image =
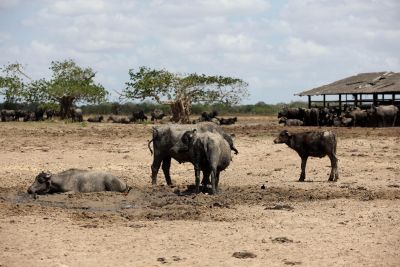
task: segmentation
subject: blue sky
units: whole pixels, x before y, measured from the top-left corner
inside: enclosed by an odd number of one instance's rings
[[[52,60],[74,59],[81,66],[90,66],[97,72],[96,79],[111,92],[111,101],[117,97],[112,90],[121,91],[128,80],[128,69],[143,66],[162,68],[181,73],[200,73],[238,77],[248,82],[251,96],[243,103],[254,103],[261,101],[272,103],[305,100],[293,94],[361,72],[390,71],[400,72],[400,1],[350,0],[291,0],[285,1],[251,0],[168,0],[129,1],[87,0],[71,0],[67,1],[49,0],[0,0],[0,65],[17,61],[25,66],[25,71],[34,78],[49,77],[49,65]]]

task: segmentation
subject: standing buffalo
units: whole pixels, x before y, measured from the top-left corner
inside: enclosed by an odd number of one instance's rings
[[[42,172],[36,177],[34,182],[28,189],[28,194],[44,194],[51,193],[74,192],[80,192],[84,193],[91,192],[108,191],[129,192],[130,188],[120,179],[108,173],[75,169],[70,169],[55,175],[48,172]]]
[[[296,119],[303,120],[304,118],[304,109],[300,108],[292,108],[284,107],[282,111],[278,112],[278,118],[285,117],[288,119]]]
[[[399,108],[393,105],[384,106],[380,106],[376,107],[374,105],[367,111],[370,118],[371,118],[376,120],[378,128],[379,127],[385,127],[388,125],[394,127],[395,125],[399,110]]]
[[[305,126],[319,126],[320,119],[319,118],[320,112],[318,108],[313,108],[309,109],[299,109],[302,110],[304,113],[304,117],[303,121]]]
[[[196,129],[190,131],[186,131],[171,149],[172,154],[186,153],[189,155],[188,160],[194,165],[195,173],[195,177],[196,193],[199,193],[200,177],[200,171],[203,171],[204,176],[207,177],[211,174],[211,178],[212,192],[213,194],[217,193],[220,175],[220,172],[224,170],[229,166],[231,159],[231,150],[227,141],[218,133],[207,132],[199,133],[198,134]]]
[[[359,109],[361,108],[357,108],[350,111],[346,111],[345,115],[343,116],[346,118],[351,118],[353,127],[357,126],[361,126],[363,127],[367,126],[369,120],[367,111],[363,110]]]
[[[82,122],[83,120],[83,114],[82,109],[78,108],[71,108],[70,113],[71,111],[71,117],[73,122]]]
[[[142,110],[138,112],[133,112],[133,114],[132,115],[128,117],[130,121],[130,122],[134,122],[139,121],[143,122],[148,120],[148,118],[145,114],[143,110]]]
[[[285,130],[284,129],[274,141],[275,144],[284,143],[297,152],[301,158],[301,174],[299,180],[301,182],[305,181],[306,175],[305,173],[307,160],[309,156],[314,157],[319,157],[321,158],[327,155],[330,159],[331,163],[331,172],[329,177],[329,181],[336,181],[339,177],[337,167],[337,163],[336,150],[337,144],[336,135],[332,132],[328,131],[322,132],[312,132],[296,133],[292,134]]]
[[[153,136],[148,145],[152,154],[153,152],[150,147],[150,143],[153,142],[153,148],[154,152],[153,157],[153,162],[151,166],[152,174],[152,183],[154,186],[157,182],[157,176],[159,169],[162,163],[162,169],[164,173],[165,179],[168,185],[172,185],[172,182],[170,174],[171,157],[181,163],[190,161],[190,156],[186,153],[174,153],[171,149],[182,137],[185,132],[196,129],[198,133],[207,132],[212,132],[220,134],[228,143],[231,149],[237,154],[238,152],[233,143],[231,135],[225,133],[221,127],[211,122],[201,122],[194,125],[179,125],[173,124],[165,125],[153,128]],[[207,181],[208,177],[205,177],[205,181]]]

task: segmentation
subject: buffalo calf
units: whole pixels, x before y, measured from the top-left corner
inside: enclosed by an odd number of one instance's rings
[[[337,143],[336,136],[332,131],[316,132],[290,133],[284,129],[274,141],[275,144],[284,143],[296,151],[301,158],[301,174],[299,179],[300,183],[304,181],[306,176],[305,172],[307,160],[309,156],[313,157],[317,157],[321,158],[327,155],[330,159],[331,163],[331,172],[329,177],[329,181],[336,181],[339,177],[337,167],[337,162],[336,151]]]

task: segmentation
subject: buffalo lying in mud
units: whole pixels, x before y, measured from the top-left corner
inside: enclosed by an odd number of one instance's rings
[[[124,181],[108,173],[93,171],[74,169],[70,169],[54,175],[49,172],[42,172],[36,176],[34,183],[28,188],[28,194],[42,194],[55,193],[72,192],[76,193],[80,192],[82,193],[106,191],[129,192],[130,189]]]

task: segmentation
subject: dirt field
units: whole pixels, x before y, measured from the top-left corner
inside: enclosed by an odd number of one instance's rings
[[[171,173],[176,187],[166,187],[162,172],[159,173],[158,186],[151,187],[150,170],[152,159],[147,147],[152,125],[118,125],[109,123],[95,124],[66,124],[62,122],[0,123],[0,266],[275,266],[297,265],[308,266],[400,266],[400,128],[375,129],[369,128],[332,128],[338,134],[339,182],[327,183],[330,170],[328,158],[311,158],[308,162],[306,183],[297,182],[300,172],[300,157],[285,145],[273,145],[273,138],[282,129],[272,117],[240,117],[237,125],[225,127],[227,132],[235,133],[239,155],[234,155],[232,164],[221,176],[221,193],[215,196],[204,194],[193,195],[190,189],[194,181],[193,167],[189,164],[172,163]],[[108,171],[124,179],[134,189],[126,196],[120,193],[60,194],[41,196],[35,199],[25,191],[40,171],[49,170],[55,173],[72,167]],[[303,131],[308,128],[291,128],[295,131]]]

